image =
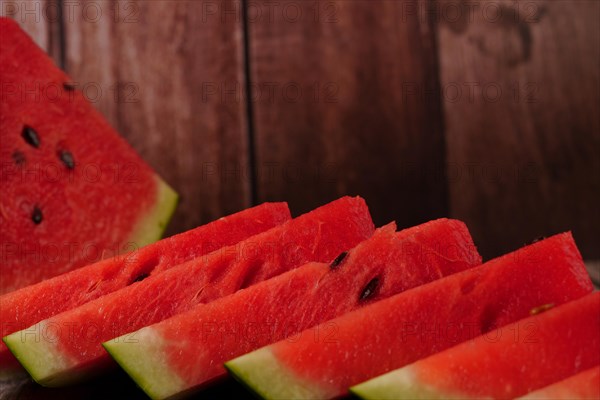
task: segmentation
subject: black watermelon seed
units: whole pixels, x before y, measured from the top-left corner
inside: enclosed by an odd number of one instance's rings
[[[39,148],[40,144],[40,140],[38,135],[36,131],[32,128],[28,126],[25,126],[22,132],[22,136],[27,143],[36,148]]]
[[[74,83],[68,82],[64,82],[63,84],[63,88],[68,91],[74,91],[76,88]]]
[[[139,282],[145,279],[150,276],[148,273],[142,273],[134,279],[131,283]]]
[[[33,222],[37,225],[38,225],[42,222],[43,218],[43,216],[42,212],[39,207],[35,206],[31,215],[31,218]]]
[[[377,278],[373,278],[366,286],[363,290],[359,298],[360,302],[366,300],[372,296],[377,288],[379,283],[379,279]]]
[[[75,165],[74,159],[72,154],[69,151],[65,150],[61,150],[59,153],[59,157],[64,164],[68,169],[74,169]]]
[[[22,165],[25,163],[26,159],[25,155],[20,151],[17,150],[13,152],[12,157],[14,161],[17,165]]]
[[[334,270],[335,269],[340,266],[340,265],[346,257],[348,254],[347,252],[343,252],[337,256],[330,265],[330,269]]]

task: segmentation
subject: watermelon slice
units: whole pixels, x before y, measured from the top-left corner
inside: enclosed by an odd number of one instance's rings
[[[0,312],[2,337],[31,326],[40,321],[125,287],[150,275],[155,274],[194,258],[207,254],[224,246],[235,244],[242,240],[288,221],[290,214],[286,203],[267,203],[215,221],[184,233],[162,240],[131,253],[114,257],[70,272],[19,290],[0,296]],[[0,348],[0,370],[3,371],[21,366],[2,342]]]
[[[116,365],[102,347],[103,342],[188,310],[195,305],[212,301],[311,261],[329,262],[342,251],[349,249],[372,235],[374,228],[366,205],[362,199],[345,197],[242,242],[180,265],[127,287],[45,320],[29,328],[5,337],[4,342],[35,380],[42,384],[55,386],[76,381],[92,373],[99,372],[105,367]]]
[[[337,328],[330,341],[316,340],[305,331],[295,341],[285,340],[230,361],[226,365],[238,379],[261,395],[270,398],[330,398],[344,395],[350,386],[399,367],[525,317],[535,308],[547,304],[557,305],[590,293],[593,287],[571,235],[562,234],[534,244],[470,270],[456,274],[405,292],[327,322]]]
[[[125,250],[140,247],[159,239],[177,204],[177,196],[91,106],[80,92],[72,90],[69,77],[56,67],[48,56],[9,18],[0,18],[0,85],[2,89],[0,112],[1,170],[0,231],[1,256],[0,273],[0,295],[99,260],[103,255],[121,253]]]
[[[523,400],[545,400],[549,399],[560,400],[595,400],[600,399],[600,366],[596,366],[558,382],[532,392],[518,399]]]
[[[580,299],[504,327],[491,334],[482,336],[352,388],[353,392],[366,399],[449,399],[514,398],[596,365],[600,362],[600,293],[595,293]],[[600,381],[596,380],[596,388],[600,387]]]
[[[394,224],[381,228],[369,239],[359,245],[348,253],[343,253],[331,264],[311,263],[208,304],[198,306],[187,312],[105,343],[105,348],[152,398],[166,398],[199,389],[208,383],[228,376],[222,364],[232,358],[278,340],[372,302],[411,288],[480,264],[481,260],[463,223],[452,220],[439,220],[396,233]],[[320,335],[329,335],[324,330]]]

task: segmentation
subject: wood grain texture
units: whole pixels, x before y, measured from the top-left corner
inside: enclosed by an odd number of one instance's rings
[[[378,1],[376,5],[369,1],[293,1],[265,2],[257,1],[248,10],[249,46],[257,176],[257,196],[260,201],[287,199],[295,212],[305,211],[344,194],[353,194],[365,197],[378,224],[395,220],[402,226],[412,225],[447,213],[445,180],[439,168],[444,165],[444,146],[439,98],[422,99],[412,92],[434,91],[438,84],[434,35],[428,19],[405,18],[402,1]]]
[[[14,19],[33,39],[39,47],[46,51],[54,60],[57,65],[62,66],[63,52],[62,45],[60,5],[58,4],[58,0],[0,0],[0,15]]]
[[[466,2],[448,1],[438,3],[438,24],[442,96],[445,113],[451,215],[466,221],[485,256],[494,256],[515,248],[537,237],[571,229],[584,256],[598,259],[600,252],[597,241],[600,236],[599,204],[600,200],[600,158],[599,93],[600,77],[600,1],[496,1],[484,6],[468,8]],[[452,10],[447,5],[462,7],[462,19]]]
[[[87,2],[88,12],[76,8],[71,17],[65,12],[66,68],[78,85],[117,129],[166,181],[180,193],[181,201],[167,233],[180,232],[250,205],[249,182],[240,175],[222,173],[221,165],[247,169],[247,135],[244,103],[240,101],[224,102],[214,93],[219,84],[240,85],[243,79],[242,21],[240,17],[221,18],[213,13],[214,1],[154,1]],[[219,6],[235,8],[238,2],[222,1]]]

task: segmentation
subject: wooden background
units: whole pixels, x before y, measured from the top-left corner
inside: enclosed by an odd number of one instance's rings
[[[494,1],[312,0],[244,1],[190,0],[113,1],[2,0],[2,13],[18,20],[64,69],[142,156],[183,196],[168,233],[178,232],[262,201],[287,200],[296,215],[347,193],[366,197],[378,225],[395,219],[401,228],[445,215],[467,222],[483,255],[487,258],[515,248],[537,237],[572,229],[585,258],[600,259],[600,116],[600,2],[594,0]]]

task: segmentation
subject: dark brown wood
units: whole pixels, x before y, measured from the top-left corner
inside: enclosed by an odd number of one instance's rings
[[[600,236],[599,208],[600,200],[600,156],[599,86],[600,82],[600,1],[515,1],[511,0],[473,8],[463,8],[463,18],[458,19],[446,5],[460,2],[438,2],[440,64],[448,150],[451,214],[467,222],[484,256],[493,256],[517,247],[539,236],[572,230],[584,256],[598,259],[600,252],[597,241]]]
[[[345,194],[360,195],[366,198],[377,224],[396,220],[402,227],[447,214],[447,193],[443,174],[444,148],[439,100],[434,96],[423,97],[419,94],[434,92],[438,84],[435,42],[431,25],[427,18],[407,18],[403,2],[395,1],[306,1],[252,2],[248,10],[250,63],[257,177],[257,196],[260,201],[284,199],[289,201],[294,212],[302,212]]]
[[[171,223],[169,233],[180,232],[250,205],[250,182],[238,171],[247,170],[247,139],[245,105],[242,100],[223,101],[220,96],[220,87],[241,87],[243,80],[243,41],[240,3],[235,1],[190,1],[152,1],[90,2],[87,10],[83,4],[74,7],[71,17],[65,13],[66,67],[73,78],[107,118],[153,168],[181,194],[181,202]],[[221,18],[221,7],[234,13]]]

